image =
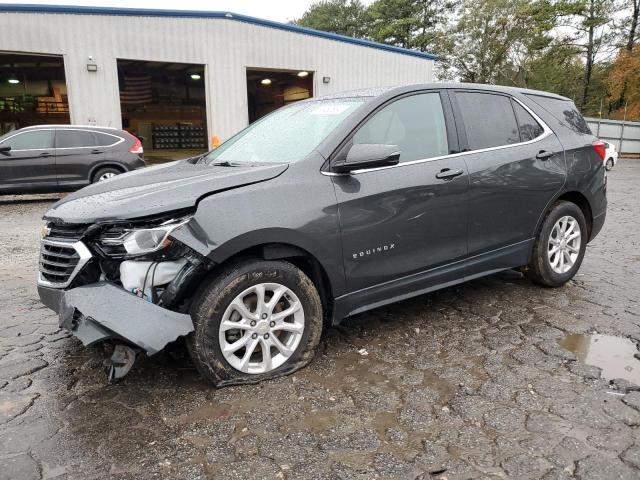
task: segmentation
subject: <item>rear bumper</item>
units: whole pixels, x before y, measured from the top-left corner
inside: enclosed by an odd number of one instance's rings
[[[109,339],[121,340],[137,346],[146,351],[148,355],[152,355],[163,349],[167,344],[193,331],[193,323],[189,315],[177,313],[148,302],[109,283],[102,282],[65,290],[38,285],[38,293],[43,304],[58,313],[60,327],[68,330],[81,340],[87,346]]]
[[[599,233],[602,229],[605,222],[606,216],[606,209],[601,214],[593,218],[593,221],[591,233],[589,241],[592,241]]]

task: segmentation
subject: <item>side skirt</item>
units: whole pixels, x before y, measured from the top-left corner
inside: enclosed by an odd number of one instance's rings
[[[332,320],[333,325],[338,325],[343,318],[360,313],[385,305],[413,297],[513,268],[528,264],[529,255],[534,239],[524,241],[435,268],[390,281],[343,295],[335,299],[334,314]]]

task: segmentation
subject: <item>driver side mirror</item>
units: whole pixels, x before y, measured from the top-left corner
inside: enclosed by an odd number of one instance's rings
[[[345,159],[337,162],[331,166],[331,170],[336,173],[349,173],[355,170],[392,166],[399,163],[400,155],[400,150],[397,145],[375,144],[356,144],[351,146]]]
[[[9,145],[0,145],[0,153],[7,153],[11,150],[11,146]]]

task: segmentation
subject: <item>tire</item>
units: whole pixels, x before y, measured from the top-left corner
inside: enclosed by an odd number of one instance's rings
[[[549,287],[557,287],[561,286],[573,278],[579,269],[585,253],[588,238],[586,221],[583,212],[576,204],[566,201],[558,201],[548,212],[543,222],[534,244],[531,261],[525,274],[533,281],[538,284]],[[551,243],[561,232],[563,223],[566,229],[564,244],[561,235],[559,241]],[[554,256],[549,254],[550,250],[559,247]],[[579,237],[573,237],[579,227]],[[566,253],[562,253],[563,244]],[[570,219],[563,222],[559,222],[564,219]],[[576,243],[575,238],[580,242]]]
[[[614,163],[613,158],[608,158],[605,165],[606,170],[609,171],[614,167]]]
[[[99,169],[94,175],[93,174],[92,183],[98,183],[98,182],[112,177],[118,175],[122,173],[121,171],[115,168],[109,167]]]
[[[313,283],[304,273],[292,264],[284,261],[271,261],[251,260],[234,264],[215,274],[196,295],[191,310],[195,331],[186,339],[189,352],[197,368],[203,377],[218,387],[230,385],[251,384],[289,374],[307,365],[312,359],[320,339],[323,323],[323,316],[321,300]],[[281,296],[275,306],[262,303],[266,312],[275,312],[272,318],[271,313],[260,314],[258,307],[260,285],[266,285],[262,298],[272,300],[278,291]],[[222,347],[232,349],[236,342],[244,342],[242,347],[230,353],[223,354]],[[289,315],[280,319],[277,312],[294,311]],[[229,325],[243,325],[243,328],[229,328]],[[269,352],[270,365],[265,356],[266,348]],[[288,354],[275,345],[277,340]],[[237,307],[242,302],[244,309]]]

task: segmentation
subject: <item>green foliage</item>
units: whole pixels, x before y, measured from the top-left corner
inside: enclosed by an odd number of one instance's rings
[[[451,0],[377,0],[370,5],[367,11],[369,37],[375,41],[418,50],[439,53],[447,49],[443,47],[445,29],[443,27],[447,22],[447,14],[451,12],[454,4]]]
[[[625,92],[637,92],[627,79],[611,82],[614,62],[619,73],[625,61],[612,61],[618,50],[628,52],[637,44],[639,0],[457,0],[376,0],[366,8],[359,0],[324,0],[313,4],[297,23],[305,26],[373,40],[402,47],[435,53],[439,56],[436,68],[439,79],[521,86],[555,92],[573,99],[586,113],[598,115],[602,101],[604,113],[620,108],[625,99]],[[616,86],[613,97],[608,97],[614,82]]]
[[[298,25],[319,30],[326,31],[349,36],[362,38],[367,36],[366,13],[365,6],[358,0],[322,0],[315,3],[305,12],[301,18],[294,22]]]

